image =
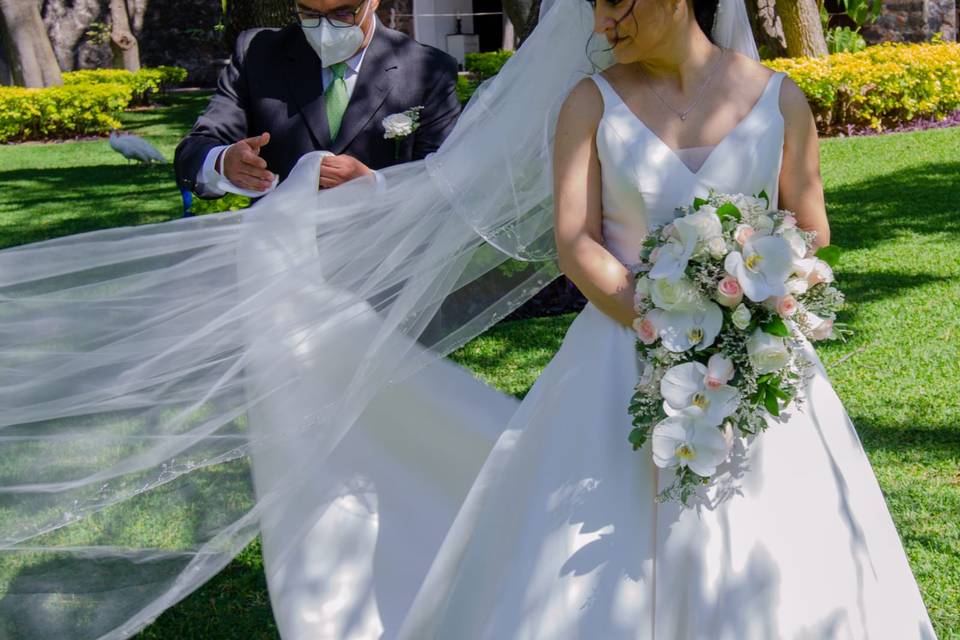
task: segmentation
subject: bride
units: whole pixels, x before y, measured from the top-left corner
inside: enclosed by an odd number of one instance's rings
[[[479,89],[447,144],[426,162],[390,168],[378,184],[361,180],[317,194],[318,155],[305,155],[287,181],[248,212],[101,232],[0,252],[0,321],[4,451],[0,631],[7,637],[127,638],[216,573],[260,531],[274,617],[284,639],[313,638],[896,638],[935,637],[894,525],[859,439],[811,346],[803,347],[816,366],[804,403],[747,446],[741,440],[690,508],[654,499],[671,478],[653,464],[648,444],[635,453],[627,443],[627,408],[637,377],[631,268],[646,230],[707,191],[765,193],[828,244],[815,126],[802,93],[791,81],[759,64],[742,0],[598,0],[545,3],[539,27],[499,76]],[[590,301],[569,328],[561,347],[522,402],[499,393],[441,357],[484,330],[561,272],[568,274]]]

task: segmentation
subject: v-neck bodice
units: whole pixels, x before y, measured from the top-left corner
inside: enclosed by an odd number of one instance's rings
[[[703,197],[712,189],[722,192],[756,194],[764,190],[777,203],[779,173],[782,159],[784,122],[779,107],[779,91],[784,73],[775,73],[768,81],[763,93],[745,117],[715,145],[698,170],[692,171],[678,154],[644,124],[629,108],[601,74],[591,76],[603,96],[604,109],[597,133],[597,147],[601,168],[604,242],[608,249],[625,264],[635,263],[638,250],[649,226],[664,223],[672,219],[676,208],[690,204],[695,197]]]

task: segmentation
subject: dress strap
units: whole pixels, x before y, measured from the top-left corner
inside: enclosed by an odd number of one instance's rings
[[[609,82],[605,79],[601,73],[596,73],[588,77],[595,83],[603,98],[605,111],[608,108],[613,106],[622,101],[619,95],[612,87]]]

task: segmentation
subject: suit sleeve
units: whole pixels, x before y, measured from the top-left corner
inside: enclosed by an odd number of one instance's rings
[[[452,130],[461,111],[461,106],[456,91],[458,72],[457,64],[454,58],[444,55],[431,63],[439,67],[432,83],[426,94],[420,119],[420,125],[415,135],[413,153],[413,160],[419,160],[437,150]]]
[[[220,73],[216,90],[204,112],[198,119],[189,133],[180,143],[176,149],[174,162],[178,187],[192,191],[201,197],[219,197],[223,192],[205,192],[197,180],[209,151],[219,145],[228,145],[248,137],[247,118],[246,113],[248,97],[244,66],[244,60],[250,41],[257,32],[252,30],[241,33],[237,40],[236,47],[229,63]]]

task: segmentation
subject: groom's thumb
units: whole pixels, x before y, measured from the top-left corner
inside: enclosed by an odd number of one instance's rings
[[[263,134],[246,139],[242,141],[248,144],[255,153],[259,153],[260,148],[269,143],[270,135],[268,132],[264,132]]]

